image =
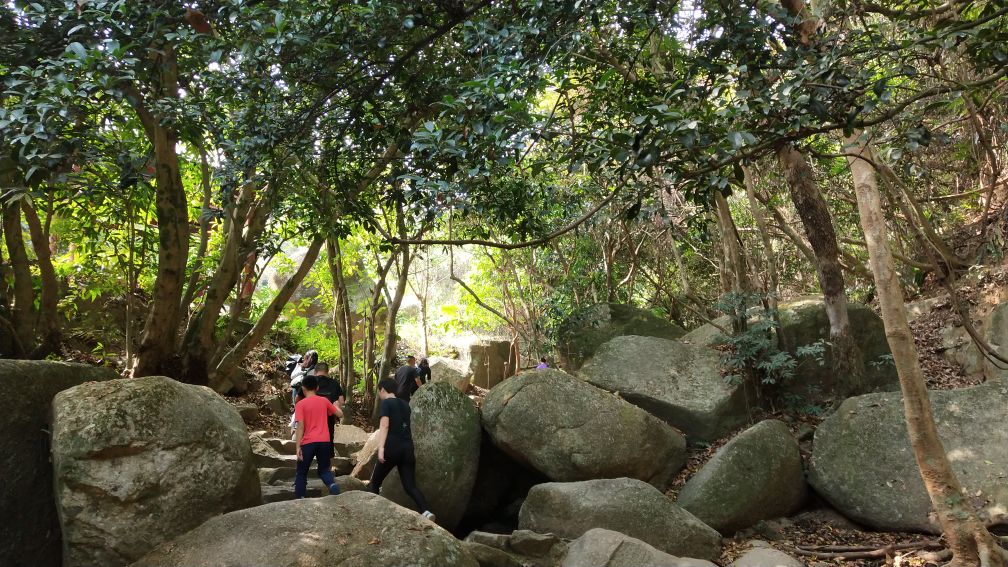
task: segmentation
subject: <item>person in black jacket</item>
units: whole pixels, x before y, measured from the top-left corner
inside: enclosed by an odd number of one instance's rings
[[[319,362],[314,366],[314,375],[316,376],[318,383],[317,395],[327,398],[331,403],[342,411],[343,406],[345,402],[345,395],[338,381],[332,379],[329,375],[329,367],[327,363]],[[328,418],[328,425],[330,436],[330,440],[334,440],[335,425],[337,417],[331,414]]]
[[[435,522],[435,516],[428,508],[424,495],[416,485],[415,474],[415,455],[410,426],[410,405],[404,400],[395,396],[398,389],[396,382],[390,379],[385,379],[379,382],[380,412],[380,423],[378,449],[378,460],[373,470],[368,486],[369,491],[378,494],[385,478],[393,469],[398,468],[403,489],[413,498],[424,517]]]

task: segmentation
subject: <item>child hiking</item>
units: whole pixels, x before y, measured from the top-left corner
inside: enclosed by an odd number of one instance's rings
[[[407,401],[396,397],[398,386],[394,380],[385,379],[379,382],[380,412],[380,422],[378,450],[378,461],[375,465],[368,487],[369,491],[378,494],[385,478],[394,468],[398,468],[402,485],[407,494],[411,496],[416,503],[423,516],[433,522],[436,517],[429,510],[423,494],[415,484],[415,457],[410,425],[410,407]]]
[[[318,475],[328,488],[330,494],[338,494],[340,491],[330,467],[333,454],[333,446],[328,424],[328,418],[331,414],[342,418],[341,410],[324,397],[316,394],[318,387],[318,378],[312,375],[304,376],[301,385],[301,389],[305,397],[295,405],[295,417],[296,423],[295,442],[297,446],[297,463],[295,479],[295,498],[304,498],[306,494],[308,472],[313,459],[317,460]]]

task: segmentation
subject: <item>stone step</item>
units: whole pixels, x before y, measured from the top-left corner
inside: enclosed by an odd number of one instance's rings
[[[287,483],[274,485],[263,483],[261,486],[262,504],[294,499],[294,492],[293,481]],[[318,477],[314,475],[308,478],[306,497],[313,498],[329,495],[328,489]],[[366,485],[360,481],[349,476],[344,475],[336,478],[336,482],[344,492],[355,490],[364,490]]]
[[[264,438],[264,440],[275,450],[282,455],[296,455],[296,445],[294,441],[290,439],[272,438]]]
[[[288,484],[292,483],[295,476],[296,468],[296,460],[290,464],[278,467],[259,467],[259,473],[260,481],[266,484]],[[332,460],[332,467],[334,475],[339,476],[348,475],[353,468],[350,459],[338,457]],[[317,464],[313,463],[309,474],[313,476],[317,474]]]

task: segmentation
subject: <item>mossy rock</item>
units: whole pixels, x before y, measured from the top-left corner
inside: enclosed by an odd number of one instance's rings
[[[671,426],[641,409],[607,392],[558,370],[546,369],[525,372],[503,382],[488,393],[483,404],[483,425],[496,446],[520,463],[538,470],[552,480],[571,481],[604,478],[632,477],[664,489],[685,461],[685,438]]]
[[[679,493],[677,503],[710,526],[727,536],[764,520],[787,516],[800,508],[805,498],[807,490],[799,447],[785,424],[776,420],[765,420],[741,433],[726,444],[688,481]]]
[[[610,303],[600,303],[584,309],[569,317],[561,323],[557,336],[557,344],[560,367],[569,372],[576,372],[586,360],[592,356],[600,346],[617,336],[634,335],[673,339],[685,335],[685,330],[675,324],[656,316],[649,311],[629,305]]]
[[[118,377],[112,368],[46,361],[0,360],[0,468],[3,472],[4,492],[0,503],[0,565],[16,567],[58,567],[62,564],[59,525],[53,493],[53,480],[49,449],[49,418],[51,402],[58,392],[91,381],[107,381]]]
[[[210,518],[229,511],[261,504],[260,484],[244,422],[234,407],[209,388],[184,384],[165,376],[86,383],[58,393],[52,403],[52,452],[56,500],[63,536],[65,564],[86,567],[114,567],[129,564],[157,545],[194,528]]]
[[[437,518],[438,524],[452,530],[464,515],[476,478],[479,462],[481,434],[479,413],[471,400],[448,382],[431,382],[422,387],[411,397],[411,428],[415,448],[417,484]],[[384,480],[381,491],[382,495],[407,508],[415,509],[416,504],[403,490],[397,469]]]
[[[902,397],[899,392],[862,395],[848,399],[816,429],[808,480],[813,488],[848,518],[881,531],[941,532],[931,513],[931,503],[923,483],[907,433]],[[929,393],[940,438],[953,469],[969,502],[984,522],[1001,524],[1008,522],[1008,482],[1004,479],[1008,465],[1008,429],[1002,426],[1008,419],[1008,381],[994,380],[978,386]]]

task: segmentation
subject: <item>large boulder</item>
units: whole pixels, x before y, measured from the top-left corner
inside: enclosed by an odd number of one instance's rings
[[[86,382],[112,380],[118,375],[110,368],[44,361],[0,360],[0,469],[4,481],[0,496],[0,565],[15,567],[56,567],[61,565],[60,530],[53,493],[52,469],[49,456],[49,416],[52,399],[59,392]]]
[[[369,437],[369,433],[358,427],[351,425],[336,425],[333,434],[333,441],[336,454],[345,457],[349,457],[363,448]]]
[[[256,566],[285,567],[382,567],[390,565],[408,565],[416,567],[478,567],[477,562],[452,535],[416,514],[374,494],[355,491],[336,496],[272,503],[215,517],[173,541],[165,543],[135,563],[132,567],[233,567]]]
[[[603,528],[621,533],[643,541],[666,553],[677,556],[715,560],[720,556],[721,536],[716,531],[674,503],[654,487],[635,479],[621,478],[565,483],[543,483],[532,488],[521,509],[519,527],[541,533],[552,533],[570,539],[578,538],[593,528]]]
[[[815,434],[809,480],[814,489],[847,517],[876,529],[892,531],[940,532],[931,513],[931,504],[918,469],[907,434],[902,399],[900,393],[879,393],[850,398],[819,426]],[[964,488],[969,501],[985,521],[999,523],[1008,522],[1008,485],[1003,474],[1008,468],[1008,429],[997,425],[1008,421],[1008,383],[997,380],[969,388],[929,392],[939,433],[953,470]]]
[[[146,377],[83,384],[57,394],[52,404],[53,420],[52,453],[57,507],[63,534],[64,566],[114,567],[128,564],[158,545],[193,528],[215,515],[260,504],[260,485],[244,423],[236,409],[208,388],[183,384],[167,377]]]
[[[496,446],[520,462],[534,468],[555,481],[571,481],[601,478],[631,477],[649,482],[663,489],[685,462],[685,440],[682,435],[664,422],[631,404],[561,371],[549,369],[525,372],[497,386],[488,393],[483,403],[483,425]]]
[[[659,550],[643,541],[618,532],[600,528],[594,528],[586,532],[570,544],[567,554],[560,567],[582,567],[586,566],[605,567],[717,567],[709,561],[689,558],[679,558]]]
[[[468,349],[469,370],[472,376],[472,383],[479,387],[487,389],[492,388],[505,379],[514,375],[516,371],[516,362],[511,356],[511,342],[504,340],[480,339],[469,344]]]
[[[683,487],[679,493],[677,503],[702,521],[726,535],[753,525],[762,520],[786,516],[799,509],[806,495],[806,483],[798,444],[784,423],[776,420],[765,420],[746,430],[724,445]]]
[[[593,356],[580,369],[578,376],[607,391],[618,392],[620,396],[684,432],[691,442],[713,442],[748,421],[750,405],[746,385],[728,385],[721,373],[721,353],[706,345],[688,345],[680,341],[661,338],[630,335],[616,337],[600,346]]]
[[[431,382],[446,382],[452,385],[464,393],[467,392],[472,376],[472,372],[467,364],[460,360],[441,357],[430,357],[428,361],[431,369]]]
[[[633,335],[674,339],[686,334],[682,328],[647,311],[630,305],[611,303],[601,303],[586,308],[570,316],[560,324],[557,335],[557,344],[560,366],[569,372],[576,372],[586,360],[594,355],[599,346],[618,336]]]
[[[1008,304],[1003,303],[995,307],[983,320],[982,327],[987,342],[1000,357],[1008,358]],[[1008,379],[1008,370],[1004,364],[989,357],[982,357],[984,374],[988,380],[999,379]]]
[[[848,314],[852,335],[863,356],[863,380],[858,391],[847,392],[847,377],[835,377],[829,368],[828,363],[820,364],[815,356],[799,354],[799,349],[821,348],[821,359],[829,361],[829,322],[822,296],[815,296],[779,303],[778,316],[781,325],[778,332],[783,350],[791,354],[797,361],[794,377],[785,383],[776,385],[776,391],[781,394],[799,395],[815,402],[846,395],[898,389],[898,378],[890,358],[890,352],[881,319],[870,307],[853,302],[848,304]],[[696,346],[716,346],[726,343],[728,339],[719,328],[731,328],[731,321],[727,316],[715,320],[717,326],[707,323],[684,335],[681,341]],[[750,315],[755,317],[759,309],[752,309]]]
[[[438,382],[428,384],[418,390],[410,400],[412,433],[416,456],[416,480],[439,524],[449,529],[454,528],[462,517],[468,504],[478,469],[481,434],[479,414],[472,400],[448,383]],[[417,505],[403,490],[397,468],[382,482],[382,495],[407,508],[413,508]]]
[[[730,564],[729,567],[803,567],[804,563],[787,554],[771,547],[768,543],[760,541],[751,541],[751,548]]]
[[[881,318],[867,305],[850,302],[847,309],[851,332],[863,358],[863,381],[859,390],[845,393],[846,382],[845,377],[837,377],[826,367],[807,357],[800,357],[793,380],[783,386],[783,391],[807,394],[810,390],[824,396],[859,394],[877,391],[890,391],[898,389],[899,385],[895,367],[891,362],[891,354]],[[822,341],[825,345],[829,340],[830,325],[822,296],[818,296],[781,303],[777,309],[781,325],[780,336],[786,349],[794,355],[798,348]],[[827,351],[824,355],[826,362],[831,358]]]

